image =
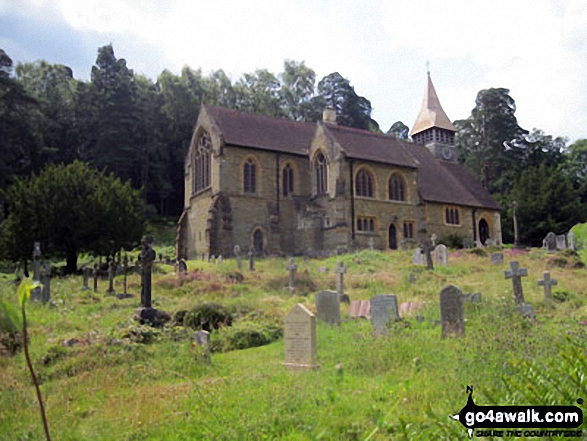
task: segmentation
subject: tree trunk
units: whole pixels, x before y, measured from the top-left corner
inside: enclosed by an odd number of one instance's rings
[[[68,253],[66,259],[66,271],[65,269],[66,274],[71,274],[76,272],[77,270],[77,259],[78,255],[77,251],[73,250],[74,251],[68,251]]]

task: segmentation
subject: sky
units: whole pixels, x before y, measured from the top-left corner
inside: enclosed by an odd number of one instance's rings
[[[125,58],[130,69],[154,79],[165,69],[177,74],[187,65],[206,74],[221,68],[235,81],[244,73],[265,68],[276,74],[282,71],[284,59],[303,61],[316,72],[317,80],[333,72],[338,72],[350,81],[356,92],[370,100],[373,110],[372,116],[384,131],[399,119],[411,128],[417,118],[426,84],[427,65],[444,110],[452,121],[469,117],[478,91],[492,87],[506,87],[516,102],[518,124],[528,130],[538,128],[551,135],[568,137],[570,142],[587,137],[587,0],[388,0],[295,0],[0,0],[0,47],[16,62],[30,62],[41,59],[71,67],[76,78],[88,80],[99,47],[112,43],[117,58]]]

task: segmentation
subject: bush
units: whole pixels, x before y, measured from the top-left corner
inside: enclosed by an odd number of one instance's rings
[[[471,254],[481,257],[487,257],[488,254],[487,253],[484,249],[480,248],[473,248],[469,250],[468,253]]]
[[[22,348],[22,337],[19,331],[20,322],[16,313],[9,303],[0,301],[0,354],[4,351],[12,355]]]
[[[213,329],[217,329],[222,325],[232,326],[232,314],[223,306],[216,303],[205,303],[197,306],[183,315],[182,321],[185,326],[198,330],[203,329],[209,332]]]
[[[464,242],[463,237],[460,236],[456,234],[450,234],[447,236],[443,236],[445,237],[441,238],[440,242],[449,248],[455,248],[460,249],[464,247]]]
[[[275,323],[267,322],[258,322],[244,319],[246,320],[237,321],[231,328],[224,328],[220,331],[218,336],[214,336],[212,342],[212,349],[216,352],[225,352],[233,350],[239,350],[266,345],[281,338],[283,334],[283,329]]]

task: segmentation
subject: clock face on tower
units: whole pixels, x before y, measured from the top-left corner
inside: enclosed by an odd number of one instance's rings
[[[451,148],[449,147],[444,147],[442,150],[442,155],[444,159],[448,160],[452,158],[453,153]]]

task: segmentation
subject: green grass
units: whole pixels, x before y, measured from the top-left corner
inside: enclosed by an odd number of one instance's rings
[[[57,440],[307,440],[466,439],[464,428],[447,417],[465,406],[465,385],[474,385],[476,404],[574,404],[577,398],[587,399],[586,384],[585,327],[578,323],[587,319],[587,270],[552,267],[551,256],[539,249],[515,257],[530,274],[523,281],[526,301],[534,305],[539,321],[533,326],[515,314],[511,282],[502,275],[507,266],[490,266],[488,257],[479,257],[463,251],[450,255],[449,266],[429,272],[411,264],[411,252],[363,252],[321,260],[296,259],[301,280],[292,296],[287,289],[286,259],[258,260],[255,272],[243,271],[244,281],[232,284],[237,262],[229,258],[222,267],[197,260],[187,262],[191,275],[180,282],[166,265],[153,275],[154,306],[172,313],[207,302],[218,302],[234,314],[234,326],[211,333],[217,350],[212,355],[212,364],[206,365],[192,341],[194,330],[176,326],[153,331],[131,321],[139,300],[139,275],[131,275],[129,286],[135,298],[121,301],[104,295],[107,284],[102,280],[99,294],[82,291],[82,277],[69,277],[53,281],[53,308],[32,304],[28,307],[32,357],[40,379],[53,438]],[[374,336],[369,322],[344,320],[339,328],[317,324],[318,370],[288,373],[283,366],[284,346],[282,338],[263,346],[240,350],[228,350],[252,332],[264,332],[282,324],[284,316],[298,301],[314,311],[313,292],[335,288],[334,267],[340,258],[348,268],[344,286],[353,301],[384,293],[396,293],[400,302],[423,301],[424,323],[408,318],[393,325],[387,336]],[[38,440],[44,436],[34,393],[22,352],[11,358],[0,358],[0,440]],[[482,292],[482,305],[466,304],[466,332],[463,338],[440,339],[438,298],[444,285],[455,284],[465,292]],[[537,281],[547,269],[559,281],[562,303],[547,302]],[[0,277],[0,299],[17,305],[11,274]],[[342,304],[342,314],[345,318],[348,306]],[[77,342],[72,346],[63,345],[65,340]],[[328,267],[328,273],[319,272],[318,267]],[[116,286],[120,288],[123,280],[117,277]],[[411,284],[410,273],[417,277]]]

